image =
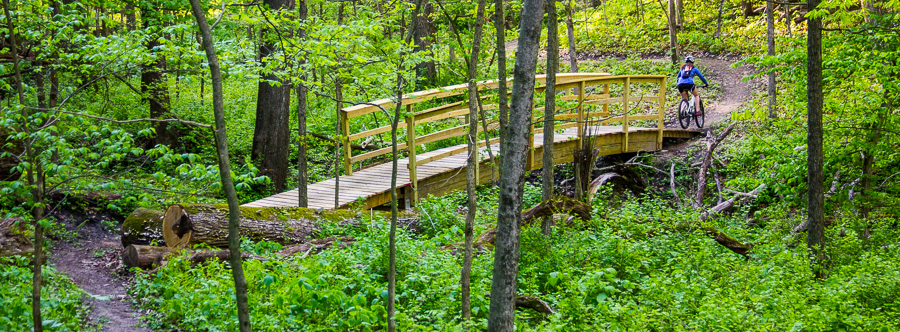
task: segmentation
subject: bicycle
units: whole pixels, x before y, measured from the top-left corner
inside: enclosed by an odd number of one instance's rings
[[[679,117],[679,123],[683,129],[688,129],[690,123],[692,117],[698,128],[703,128],[705,121],[705,112],[702,98],[699,103],[700,109],[699,111],[695,111],[695,97],[692,93],[689,101],[682,98],[679,108],[678,119]]]

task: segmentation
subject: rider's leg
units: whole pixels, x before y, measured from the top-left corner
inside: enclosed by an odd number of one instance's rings
[[[686,91],[681,91],[680,93],[683,100],[687,100],[689,99],[688,96],[688,92]]]
[[[699,93],[696,88],[692,90],[692,92],[694,96],[694,108],[698,113],[700,110],[700,100]]]

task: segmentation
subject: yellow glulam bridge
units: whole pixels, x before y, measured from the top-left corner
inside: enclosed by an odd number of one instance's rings
[[[613,75],[601,73],[569,73],[557,75],[554,147],[553,154],[554,164],[571,162],[575,151],[587,140],[600,156],[633,152],[660,150],[663,145],[663,138],[692,138],[699,132],[664,127],[666,80],[664,75]],[[398,160],[397,185],[399,198],[408,206],[429,195],[440,196],[465,187],[466,150],[465,137],[468,133],[469,114],[467,83],[405,94],[400,102],[406,116],[398,124],[398,151],[407,157]],[[308,185],[308,207],[313,208],[373,208],[390,202],[390,183],[392,174],[390,137],[391,125],[366,129],[372,118],[383,114],[382,108],[393,114],[397,99],[383,99],[342,109],[339,116],[343,139],[341,158],[344,166],[344,175]],[[476,172],[479,183],[491,181],[493,162],[499,153],[497,91],[498,81],[483,81],[477,83],[480,114],[478,120],[479,163]],[[541,169],[543,152],[543,108],[535,107],[532,114],[530,147],[526,170]],[[245,204],[249,207],[298,206],[298,191],[295,189]],[[536,78],[535,106],[543,105],[545,75]],[[386,147],[355,152],[351,146],[370,144],[376,139],[389,143]]]

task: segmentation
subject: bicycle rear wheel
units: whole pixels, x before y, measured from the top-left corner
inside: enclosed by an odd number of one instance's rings
[[[682,98],[678,111],[678,117],[680,126],[684,129],[686,129],[689,127],[691,118],[689,102],[683,99]]]
[[[703,102],[701,99],[699,102],[699,107],[700,105],[699,111],[697,111],[694,118],[696,124],[698,128],[703,128],[705,121],[705,111],[704,107]]]

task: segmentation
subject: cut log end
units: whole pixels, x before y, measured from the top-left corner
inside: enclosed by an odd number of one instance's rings
[[[166,211],[163,220],[162,231],[163,229],[163,236],[167,247],[172,248],[183,248],[187,246],[192,236],[192,224],[189,216],[182,206],[177,204],[175,205],[171,205]]]

